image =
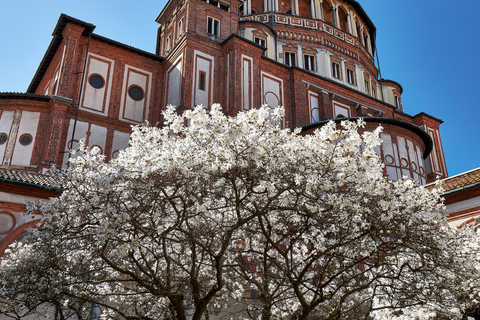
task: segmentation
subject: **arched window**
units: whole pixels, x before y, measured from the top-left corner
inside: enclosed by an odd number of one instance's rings
[[[362,40],[362,35],[361,30],[360,23],[355,17],[355,24],[356,30],[356,34],[361,43],[362,43],[363,39]]]
[[[323,20],[326,22],[332,24],[330,25],[334,25],[333,7],[332,6],[328,1],[324,0],[322,3],[323,15]]]
[[[297,0],[298,6],[298,12],[295,13],[300,16],[305,17],[311,18],[312,16],[312,7],[311,0]]]
[[[367,50],[369,50],[368,41],[369,43],[369,38],[368,34],[364,29],[363,34],[363,44]]]
[[[340,29],[344,30],[344,31],[348,32],[350,31],[348,27],[348,19],[349,17],[347,13],[343,8],[339,7],[338,7],[339,25]]]
[[[245,3],[243,3],[239,6],[238,10],[239,16],[243,16],[245,14],[244,9]]]

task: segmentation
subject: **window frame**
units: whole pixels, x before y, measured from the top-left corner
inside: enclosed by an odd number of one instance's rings
[[[369,79],[365,79],[364,81],[365,91],[366,94],[370,94],[370,84],[368,80]]]
[[[352,69],[348,68],[346,69],[347,77],[347,83],[351,85],[355,85],[355,73]]]
[[[265,39],[258,37],[254,37],[254,42],[257,44],[266,48],[267,47],[266,44],[266,39]]]
[[[284,52],[284,64],[290,67],[294,67],[297,66],[296,53],[291,51],[288,51]],[[287,57],[288,55],[288,59]]]
[[[199,74],[198,89],[204,91],[206,91],[206,72],[201,70],[200,69]]]
[[[337,63],[332,61],[331,63],[332,69],[332,76],[334,79],[341,80],[340,64]]]
[[[399,96],[395,94],[394,97],[394,103],[396,108],[400,108],[401,104],[400,105],[400,100]]]
[[[316,60],[314,55],[309,54],[305,54],[303,55],[304,63],[304,69],[308,71],[315,72],[316,72]]]
[[[210,16],[207,16],[207,31],[206,29],[207,34],[208,34],[212,35],[216,37],[220,37],[220,20],[214,18]]]
[[[172,42],[172,38],[170,33],[166,38],[165,43],[165,52],[169,52],[171,48]]]
[[[184,18],[181,18],[177,23],[177,38],[178,38],[185,32],[184,27]]]

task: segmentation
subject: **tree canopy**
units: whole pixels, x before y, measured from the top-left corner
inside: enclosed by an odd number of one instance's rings
[[[376,319],[461,319],[467,310],[475,306],[478,298],[478,238],[472,230],[453,230],[446,225],[438,190],[429,191],[410,180],[390,181],[383,176],[383,167],[377,154],[381,129],[362,133],[363,121],[327,124],[311,135],[301,135],[300,130],[281,129],[282,109],[271,111],[267,107],[240,113],[235,117],[226,117],[216,104],[209,111],[199,107],[179,115],[170,107],[165,113],[163,127],[141,126],[133,129],[129,147],[108,163],[97,149],[81,148],[70,169],[59,174],[64,190],[61,196],[34,208],[42,213],[42,223],[10,247],[0,263],[0,313],[15,318],[43,314],[58,319],[90,319],[92,310],[100,310],[104,319],[221,319]]]

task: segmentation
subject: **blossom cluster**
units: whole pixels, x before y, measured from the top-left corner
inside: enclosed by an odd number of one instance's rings
[[[92,308],[101,310],[103,319],[203,319],[208,318],[285,319],[459,319],[478,302],[478,273],[480,266],[476,253],[480,247],[480,240],[473,231],[452,231],[446,224],[438,190],[428,191],[410,180],[388,181],[383,174],[383,166],[375,150],[379,146],[381,127],[372,132],[359,133],[364,121],[325,124],[312,135],[302,135],[300,130],[282,129],[283,109],[270,110],[266,107],[239,113],[236,117],[226,117],[217,104],[208,109],[198,107],[179,115],[172,106],[164,114],[165,122],[162,127],[140,126],[133,129],[129,147],[108,163],[97,150],[81,147],[68,171],[59,173],[64,189],[62,195],[39,208],[44,214],[42,225],[8,249],[0,265],[0,312],[16,318],[37,314],[58,318],[89,319]]]

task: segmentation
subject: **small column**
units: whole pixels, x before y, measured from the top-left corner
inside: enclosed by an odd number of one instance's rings
[[[358,35],[358,39],[359,38],[362,45],[365,45],[363,35],[363,25],[361,25],[360,28],[360,35]]]
[[[387,103],[393,104],[394,103],[390,101],[387,89],[386,87],[383,87],[383,101]]]
[[[333,8],[334,25],[335,27],[339,28],[339,22],[338,9],[338,5],[334,5]]]
[[[357,89],[360,91],[365,92],[364,79],[363,69],[360,66],[356,65],[355,65],[357,81]]]
[[[295,4],[295,0],[290,0],[291,10],[291,14],[294,15],[296,14],[296,9],[294,8],[296,8]]]
[[[357,27],[356,22],[353,16],[354,15],[350,15],[350,16],[352,20],[352,24],[353,30],[352,34],[358,37],[360,36],[357,33]]]
[[[347,12],[347,18],[348,28],[348,32],[351,34],[353,34],[352,29],[351,16],[350,12]]]
[[[264,10],[262,11],[266,12],[269,11],[268,4],[268,0],[264,0]]]
[[[332,77],[331,62],[331,56],[330,52],[326,51],[326,55],[325,53],[326,58],[327,70],[327,74],[326,76],[330,78],[334,78]]]
[[[319,18],[322,20],[324,20],[323,3],[323,0],[319,0]]]
[[[283,49],[283,45],[284,43],[279,41],[277,44],[277,48],[278,48],[277,52],[278,56],[277,57],[277,61],[280,61],[284,63],[285,62],[284,58]]]
[[[298,0],[294,0],[295,6],[295,15],[299,15],[299,9]]]
[[[245,5],[246,3],[245,13],[246,15],[250,15],[251,13],[251,0],[246,0]]]
[[[341,63],[343,79],[343,84],[346,85],[346,72],[345,61],[347,61],[343,58],[341,58]]]
[[[275,1],[274,4],[274,11],[276,12],[280,11],[277,9],[279,8],[278,1],[279,0],[273,0]]]
[[[367,34],[366,41],[366,47],[369,53],[373,55],[371,41],[370,42],[370,38]]]
[[[297,44],[297,57],[298,67],[303,69],[303,46],[301,44]]]
[[[298,67],[303,69],[303,46],[301,45],[297,45],[297,55]]]
[[[322,52],[326,52],[322,49],[316,48],[316,52],[317,68],[317,73],[320,75],[324,76],[325,71],[323,55]]]

